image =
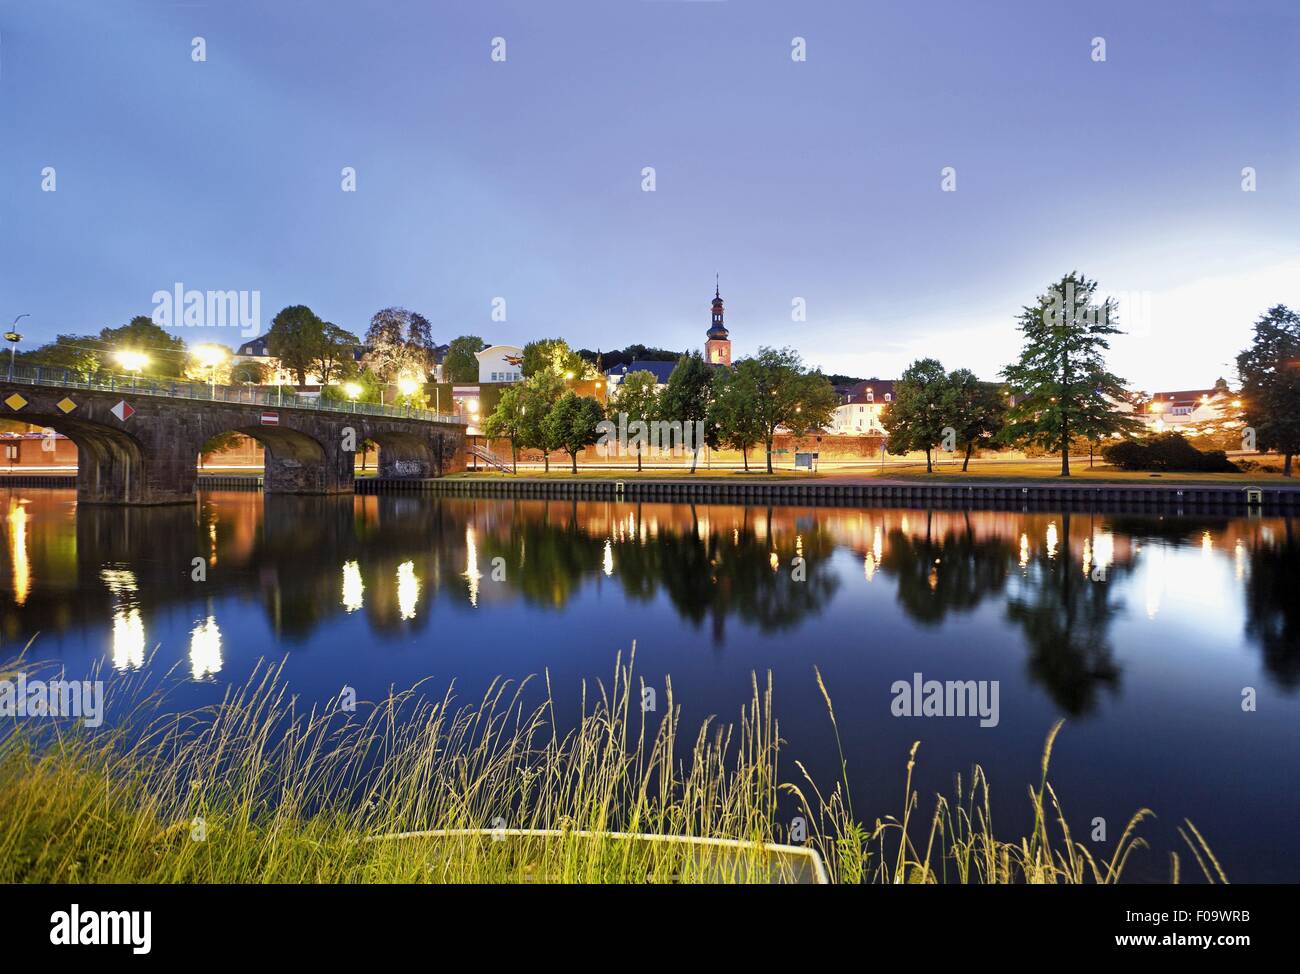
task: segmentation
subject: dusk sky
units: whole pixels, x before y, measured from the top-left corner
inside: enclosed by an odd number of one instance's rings
[[[1073,2],[782,3],[613,0],[604,3],[522,2],[60,2],[0,3],[0,318],[24,313],[25,349],[60,332],[94,332],[151,311],[153,292],[174,288],[260,290],[263,331],[278,308],[299,302],[360,335],[377,308],[400,304],[427,315],[440,342],[467,333],[506,344],[559,335],[576,347],[701,347],[718,272],[736,356],[787,343],[825,371],[890,378],[923,354],[991,378],[1019,351],[1014,315],[1052,280],[1075,268],[1130,299],[1121,307],[1135,333],[1115,340],[1110,365],[1136,389],[1196,388],[1228,375],[1260,312],[1277,303],[1300,307],[1300,4],[1293,0],[1196,0]],[[240,342],[235,329],[182,329],[185,340]],[[807,61],[791,60],[792,38],[806,38]],[[941,170],[956,168],[956,192],[941,191]],[[341,190],[341,169],[356,169],[356,192]],[[193,37],[206,40],[206,62],[191,60]],[[807,322],[790,320],[795,298],[806,300]],[[506,61],[491,60],[493,37],[505,38]],[[1243,168],[1255,168],[1257,191],[1242,191]],[[493,298],[505,298],[507,321],[492,321]],[[655,191],[642,191],[642,168],[655,167]],[[1105,62],[1093,61],[1093,37],[1105,38]],[[56,171],[56,191],[42,191],[45,168]]]

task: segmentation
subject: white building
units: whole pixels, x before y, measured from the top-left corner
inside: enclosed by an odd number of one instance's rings
[[[893,399],[893,382],[889,380],[870,379],[855,384],[843,395],[841,404],[835,408],[826,431],[833,434],[848,435],[884,435],[882,416]]]
[[[479,383],[510,383],[522,381],[522,361],[523,351],[519,347],[507,345],[492,345],[475,354],[479,362]]]
[[[1137,416],[1145,425],[1150,433],[1179,432],[1187,433],[1207,423],[1216,423],[1232,417],[1240,407],[1240,402],[1225,388],[1209,388],[1155,393],[1135,411]]]

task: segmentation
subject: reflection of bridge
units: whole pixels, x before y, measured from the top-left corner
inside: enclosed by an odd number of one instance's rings
[[[265,450],[264,489],[270,493],[341,493],[353,490],[355,453],[367,439],[380,446],[379,475],[388,478],[427,478],[465,469],[464,423],[420,409],[346,402],[313,400],[256,387],[232,387],[107,376],[83,382],[71,370],[19,368],[0,382],[0,417],[55,429],[78,447],[78,501],[84,503],[161,504],[193,500],[199,451],[207,441],[225,432],[238,432],[258,440]]]

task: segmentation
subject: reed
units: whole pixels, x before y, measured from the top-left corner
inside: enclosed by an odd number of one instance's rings
[[[633,651],[617,658],[611,683],[584,683],[581,708],[571,730],[560,731],[549,674],[544,674],[541,704],[528,704],[532,681],[495,680],[475,705],[459,705],[452,690],[431,697],[422,684],[346,711],[337,702],[304,710],[289,691],[280,666],[264,664],[214,706],[177,714],[166,708],[167,694],[126,677],[113,677],[108,695],[120,705],[110,730],[10,719],[0,734],[0,882],[610,882],[757,882],[810,878],[805,859],[772,848],[795,840],[818,851],[835,882],[1111,883],[1119,880],[1132,854],[1145,845],[1136,833],[1149,812],[1141,809],[1104,860],[1074,840],[1046,775],[1055,726],[1045,746],[1040,783],[1029,791],[1036,816],[1032,835],[1006,841],[994,838],[988,782],[978,767],[952,798],[938,797],[927,827],[918,823],[912,777],[919,745],[911,748],[901,814],[866,826],[851,813],[848,763],[840,750],[841,781],[823,793],[797,761],[798,781],[781,781],[782,743],[772,707],[773,681],[753,679],[751,699],[734,725],[707,720],[686,739],[669,680],[662,715],[642,712]],[[1207,881],[1227,881],[1203,837],[1189,822],[1183,836]],[[837,743],[840,738],[830,694],[817,674]],[[694,846],[627,834],[708,839]],[[807,822],[807,835],[790,835],[796,817]],[[1172,879],[1178,879],[1178,856],[1171,855]]]

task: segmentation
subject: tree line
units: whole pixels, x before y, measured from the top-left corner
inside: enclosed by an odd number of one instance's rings
[[[975,449],[1016,446],[1059,454],[1062,476],[1070,476],[1070,455],[1082,445],[1103,449],[1103,455],[1119,460],[1140,453],[1129,444],[1147,428],[1136,416],[1145,398],[1126,389],[1124,380],[1109,371],[1105,359],[1111,337],[1120,334],[1117,305],[1111,298],[1097,299],[1098,282],[1073,271],[1052,284],[1021,311],[1016,320],[1023,341],[1019,359],[1002,369],[999,382],[984,382],[964,368],[947,373],[939,361],[929,357],[912,362],[895,385],[893,400],[882,418],[891,454],[924,451],[929,472],[933,471],[933,450],[962,451],[964,472]],[[1226,385],[1216,400],[1226,414],[1220,424],[1244,432],[1243,449],[1275,450],[1284,456],[1284,475],[1291,476],[1293,455],[1300,450],[1300,315],[1281,304],[1270,308],[1256,323],[1252,344],[1236,357],[1241,391],[1229,398]],[[1198,452],[1187,443],[1162,446],[1158,453],[1185,456]],[[1224,469],[1214,456],[1198,460],[1201,469]]]

